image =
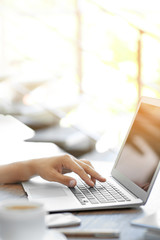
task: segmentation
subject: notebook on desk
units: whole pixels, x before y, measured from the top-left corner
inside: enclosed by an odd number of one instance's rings
[[[61,184],[52,182],[48,182],[37,177],[27,182],[23,182],[23,186],[28,195],[29,200],[33,200],[43,202],[47,211],[51,212],[68,211],[81,211],[88,210],[105,209],[137,207],[145,204],[149,196],[159,170],[160,144],[160,100],[144,97],[140,101],[127,134],[118,155],[113,167],[109,176],[106,176],[107,181],[104,183],[96,182],[96,186],[92,188],[88,186],[76,176],[78,184],[75,188],[69,188]],[[106,163],[106,169],[107,167],[107,161]]]

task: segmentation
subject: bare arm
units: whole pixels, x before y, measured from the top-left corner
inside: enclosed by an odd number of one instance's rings
[[[33,166],[33,160],[28,160],[30,161],[18,162],[17,162],[5,165],[1,165],[0,168],[0,183],[14,183],[28,180],[30,178],[34,175],[34,170],[32,164]]]
[[[35,176],[40,176],[46,180],[59,182],[68,186],[73,187],[76,185],[76,180],[73,178],[69,176],[64,175],[63,173],[72,171],[79,175],[89,186],[94,186],[95,181],[98,180],[104,182],[106,179],[101,176],[98,172],[96,172],[90,162],[85,160],[79,160],[70,155],[66,154],[63,155],[45,158],[36,159],[20,162],[13,163],[6,165],[0,166],[0,183],[12,183],[26,181]]]

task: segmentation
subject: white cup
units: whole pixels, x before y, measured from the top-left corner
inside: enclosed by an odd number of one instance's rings
[[[4,202],[0,207],[0,236],[2,240],[43,240],[46,233],[45,216],[45,211],[43,207],[43,204],[34,202],[30,202],[26,200],[18,200],[14,201]]]

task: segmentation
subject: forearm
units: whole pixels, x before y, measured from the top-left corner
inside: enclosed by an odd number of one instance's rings
[[[34,166],[35,164],[35,160],[31,160],[29,161],[25,161],[13,163],[5,165],[0,166],[0,183],[13,183],[25,181],[29,179],[35,175],[36,175],[36,171]]]

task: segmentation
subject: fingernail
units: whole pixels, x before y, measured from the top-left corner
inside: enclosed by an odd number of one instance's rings
[[[74,180],[70,180],[69,185],[69,187],[74,187],[76,185],[76,181]]]
[[[107,179],[101,175],[100,176],[101,179]]]
[[[90,184],[93,186],[96,184],[91,180],[89,180]]]

